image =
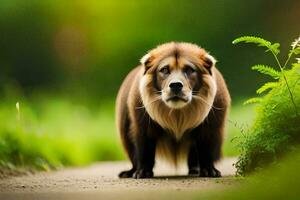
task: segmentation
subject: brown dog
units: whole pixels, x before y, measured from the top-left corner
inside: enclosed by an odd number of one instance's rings
[[[222,175],[214,166],[214,162],[221,158],[221,149],[227,112],[230,105],[230,96],[225,82],[222,76],[215,66],[215,59],[203,49],[193,44],[172,42],[159,46],[152,50],[141,59],[141,65],[132,70],[125,79],[119,91],[116,106],[116,122],[123,144],[132,164],[132,169],[120,173],[118,177],[125,178],[129,177],[140,178],[148,178],[153,177],[153,170],[156,154],[163,155],[176,164],[179,158],[186,155],[188,162],[189,174],[207,177],[218,177]]]

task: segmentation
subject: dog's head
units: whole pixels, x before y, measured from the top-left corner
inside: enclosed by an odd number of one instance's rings
[[[172,42],[159,46],[152,50],[141,59],[141,62],[144,68],[144,76],[151,80],[152,85],[148,85],[148,87],[142,86],[141,90],[146,90],[155,97],[161,99],[165,104],[167,106],[172,109],[180,109],[191,103],[193,99],[202,98],[205,102],[208,90],[213,89],[214,82],[213,75],[213,68],[215,64],[215,59],[204,50],[196,45],[185,43],[178,43]],[[144,103],[150,103],[149,101]]]
[[[179,139],[185,131],[199,125],[205,118],[208,114],[213,104],[216,93],[216,82],[214,74],[215,59],[204,50],[196,45],[187,43],[180,43],[172,42],[159,46],[152,50],[141,59],[143,74],[140,83],[139,88],[143,104],[149,115],[163,127],[170,130],[177,135]]]

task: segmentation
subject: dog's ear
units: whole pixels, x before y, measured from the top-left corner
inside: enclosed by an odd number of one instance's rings
[[[211,75],[212,73],[212,67],[214,67],[216,63],[217,62],[215,58],[209,54],[207,54],[202,57],[203,62],[203,66],[208,70]]]
[[[150,69],[152,65],[151,66],[152,57],[149,52],[148,54],[144,55],[141,59],[140,61],[144,68],[144,74]]]

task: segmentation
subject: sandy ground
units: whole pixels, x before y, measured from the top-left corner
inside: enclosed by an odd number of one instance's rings
[[[187,172],[186,167],[182,166],[177,169],[171,168],[162,163],[157,163],[156,167],[154,170],[155,177],[152,179],[134,180],[136,179],[118,179],[117,174],[122,170],[129,169],[130,165],[126,162],[102,162],[82,168],[68,168],[53,172],[41,172],[36,174],[17,177],[11,177],[0,180],[0,200],[5,199],[152,199],[155,197],[178,199],[189,197],[188,196],[195,193],[220,190],[235,184],[237,180],[233,177],[236,169],[231,165],[235,162],[235,158],[225,158],[215,166],[222,172],[223,178],[208,178],[190,177],[186,176]]]

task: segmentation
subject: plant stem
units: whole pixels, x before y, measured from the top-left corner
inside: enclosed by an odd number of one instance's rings
[[[291,56],[289,56],[284,65],[284,67],[281,66],[281,65],[275,53],[271,50],[272,53],[275,58],[276,61],[280,69],[285,81],[287,87],[291,98],[291,100],[294,106],[296,115],[298,118],[299,116],[296,104],[294,100],[294,97],[289,86],[287,79],[285,75],[284,70],[283,68],[285,68]]]
[[[287,64],[288,64],[289,61],[293,54],[294,53],[290,53],[289,52],[288,57],[284,65],[283,64],[283,69],[285,69]],[[292,50],[293,50],[293,49],[292,48]]]

